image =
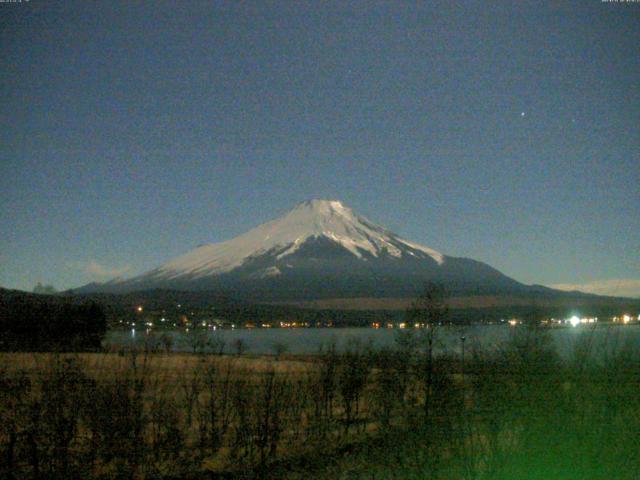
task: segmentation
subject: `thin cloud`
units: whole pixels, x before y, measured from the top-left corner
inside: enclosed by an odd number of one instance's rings
[[[552,288],[568,291],[578,291],[601,295],[624,297],[640,297],[640,280],[634,279],[611,279],[607,280],[594,281],[578,284],[558,284],[548,285]]]
[[[94,277],[101,277],[101,278],[121,276],[130,270],[130,266],[126,265],[121,267],[109,267],[101,264],[94,260],[90,260],[90,261],[78,264],[85,274]]]

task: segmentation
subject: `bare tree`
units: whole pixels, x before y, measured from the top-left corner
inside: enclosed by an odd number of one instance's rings
[[[429,420],[431,403],[433,396],[434,372],[434,350],[438,329],[448,317],[449,309],[447,302],[449,295],[444,286],[438,283],[428,282],[420,295],[413,301],[407,312],[407,322],[410,328],[417,324],[421,329],[420,339],[424,349],[423,365],[420,371],[420,377],[422,381],[424,396],[424,415],[425,421]]]
[[[239,338],[234,341],[233,345],[237,356],[241,356],[246,352],[247,348],[246,342],[241,338]]]
[[[347,348],[340,358],[340,363],[337,378],[337,383],[338,389],[341,395],[345,416],[345,426],[344,435],[348,434],[350,426],[354,423],[358,421],[360,399],[367,382],[370,371],[370,353],[367,349],[362,347],[359,343],[355,342]]]
[[[281,360],[283,355],[288,351],[288,346],[283,342],[276,342],[272,344],[271,348],[277,360]]]

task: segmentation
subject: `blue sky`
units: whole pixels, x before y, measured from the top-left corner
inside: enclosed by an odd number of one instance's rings
[[[477,258],[526,283],[608,288],[608,294],[640,294],[640,4],[603,3],[598,0],[563,2],[435,2],[420,6],[388,2],[47,2],[34,0],[0,5],[0,286],[30,290],[38,281],[66,289],[115,275],[141,273],[202,243],[226,240],[283,213],[308,197],[339,199],[358,212],[410,239],[451,255]]]

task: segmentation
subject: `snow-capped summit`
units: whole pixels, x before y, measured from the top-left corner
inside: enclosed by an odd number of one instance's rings
[[[458,288],[478,290],[478,284],[514,287],[521,284],[504,276],[487,265],[471,260],[446,256],[430,248],[403,239],[386,229],[357,214],[338,200],[308,200],[298,204],[283,216],[259,226],[235,238],[219,243],[205,244],[146,273],[125,281],[110,282],[104,286],[107,290],[125,291],[152,288],[168,288],[190,290],[218,290],[249,293],[253,296],[278,299],[338,296],[372,296],[381,294],[406,295],[412,294],[427,280],[441,281]]]
[[[385,252],[399,258],[407,247],[426,253],[440,264],[445,260],[443,255],[431,249],[401,239],[385,229],[355,214],[352,210],[336,200],[309,200],[300,203],[282,217],[261,225],[238,237],[221,243],[205,245],[164,264],[158,268],[158,273],[163,272],[168,279],[187,274],[197,277],[227,272],[241,266],[247,259],[277,250],[275,257],[279,260],[293,254],[309,239],[325,238],[341,246],[360,259],[366,254],[376,257]]]

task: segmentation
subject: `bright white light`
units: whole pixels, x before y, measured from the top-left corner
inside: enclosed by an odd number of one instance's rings
[[[580,318],[579,318],[576,316],[572,316],[569,320],[569,321],[573,327],[576,327],[579,323],[580,325]]]

